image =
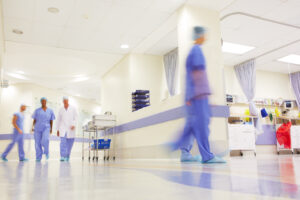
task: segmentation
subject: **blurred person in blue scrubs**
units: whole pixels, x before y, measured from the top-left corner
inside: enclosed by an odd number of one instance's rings
[[[33,126],[35,143],[36,155],[36,162],[40,162],[42,158],[42,154],[45,154],[47,161],[49,158],[49,138],[51,133],[52,135],[53,120],[55,120],[55,116],[52,110],[53,109],[47,108],[47,99],[43,96],[40,101],[42,106],[39,108],[35,110],[32,116],[33,120]]]
[[[223,159],[213,154],[210,149],[209,138],[210,131],[209,127],[211,115],[211,111],[209,101],[209,96],[211,95],[211,91],[206,71],[206,65],[205,58],[202,51],[202,45],[205,41],[205,28],[198,26],[193,28],[194,45],[190,51],[186,61],[186,87],[185,91],[186,117],[185,127],[180,137],[172,148],[181,150],[181,162],[186,162],[218,163],[226,163]],[[194,139],[196,139],[201,156],[192,156],[190,152],[193,146]]]
[[[60,154],[61,158],[60,161],[69,161],[70,156],[72,148],[74,143],[75,137],[75,129],[77,121],[77,112],[75,108],[73,106],[69,105],[69,101],[68,97],[63,97],[63,102],[64,106],[59,110],[57,121],[57,136],[61,136],[60,150]]]
[[[25,158],[24,147],[23,148],[24,142],[24,128],[23,130],[24,124],[23,126],[24,120],[24,113],[26,110],[26,106],[25,104],[21,104],[20,107],[20,111],[15,113],[14,113],[12,121],[13,127],[13,134],[11,143],[8,145],[1,157],[3,161],[8,161],[6,157],[12,149],[15,143],[18,143],[18,147],[19,159],[21,162],[26,161],[29,159]]]

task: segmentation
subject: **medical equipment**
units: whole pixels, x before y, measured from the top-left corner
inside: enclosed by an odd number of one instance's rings
[[[92,117],[92,121],[88,122],[84,127],[83,125],[83,138],[85,137],[85,133],[88,133],[89,137],[88,141],[89,143],[88,149],[89,153],[88,160],[98,161],[99,157],[99,150],[103,150],[104,151],[104,155],[103,159],[105,160],[109,160],[111,155],[114,161],[116,157],[115,145],[116,147],[115,140],[115,136],[116,116],[114,115],[109,115],[112,113],[107,112],[107,114],[101,115],[95,115]],[[85,150],[84,145],[84,141],[83,140],[82,147],[82,160],[84,160],[84,152]],[[93,151],[93,157],[91,157],[91,151]],[[111,145],[112,147],[112,153],[110,153]],[[93,138],[91,138],[91,134],[94,134]],[[101,139],[97,137],[102,137],[105,139]],[[93,142],[92,146],[91,142]]]
[[[284,108],[287,109],[293,109],[294,105],[293,101],[284,101]]]

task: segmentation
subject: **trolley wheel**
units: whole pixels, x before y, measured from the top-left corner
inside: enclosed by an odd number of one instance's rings
[[[106,160],[106,156],[104,156],[103,160],[104,158],[104,162]]]
[[[108,155],[107,160],[109,160],[109,156]]]
[[[115,156],[114,155],[113,160],[115,160]]]
[[[278,155],[281,153],[277,152]]]
[[[243,156],[243,154],[244,153],[240,152],[240,156]]]

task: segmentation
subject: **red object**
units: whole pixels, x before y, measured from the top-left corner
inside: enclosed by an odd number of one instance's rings
[[[284,147],[285,148],[286,148],[290,149],[291,147],[290,129],[292,125],[292,123],[290,122],[286,123],[284,123],[277,129],[276,133],[276,137],[279,144],[282,145],[283,143]]]

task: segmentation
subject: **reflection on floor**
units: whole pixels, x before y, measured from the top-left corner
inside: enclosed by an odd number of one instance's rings
[[[300,199],[300,156],[283,155],[285,156],[266,156],[254,158],[230,158],[228,164],[214,165],[190,164],[182,164],[177,161],[171,160],[128,160],[104,163],[100,161],[98,164],[74,159],[69,163],[61,163],[57,160],[51,160],[47,162],[37,163],[30,161],[26,163],[20,163],[16,161],[10,161],[6,163],[0,162],[0,199],[18,199],[27,200],[60,199],[69,200],[78,199],[82,200],[87,199],[136,199],[140,200],[149,199],[202,199],[206,200],[213,199],[219,200],[232,199],[244,200],[249,199]]]

